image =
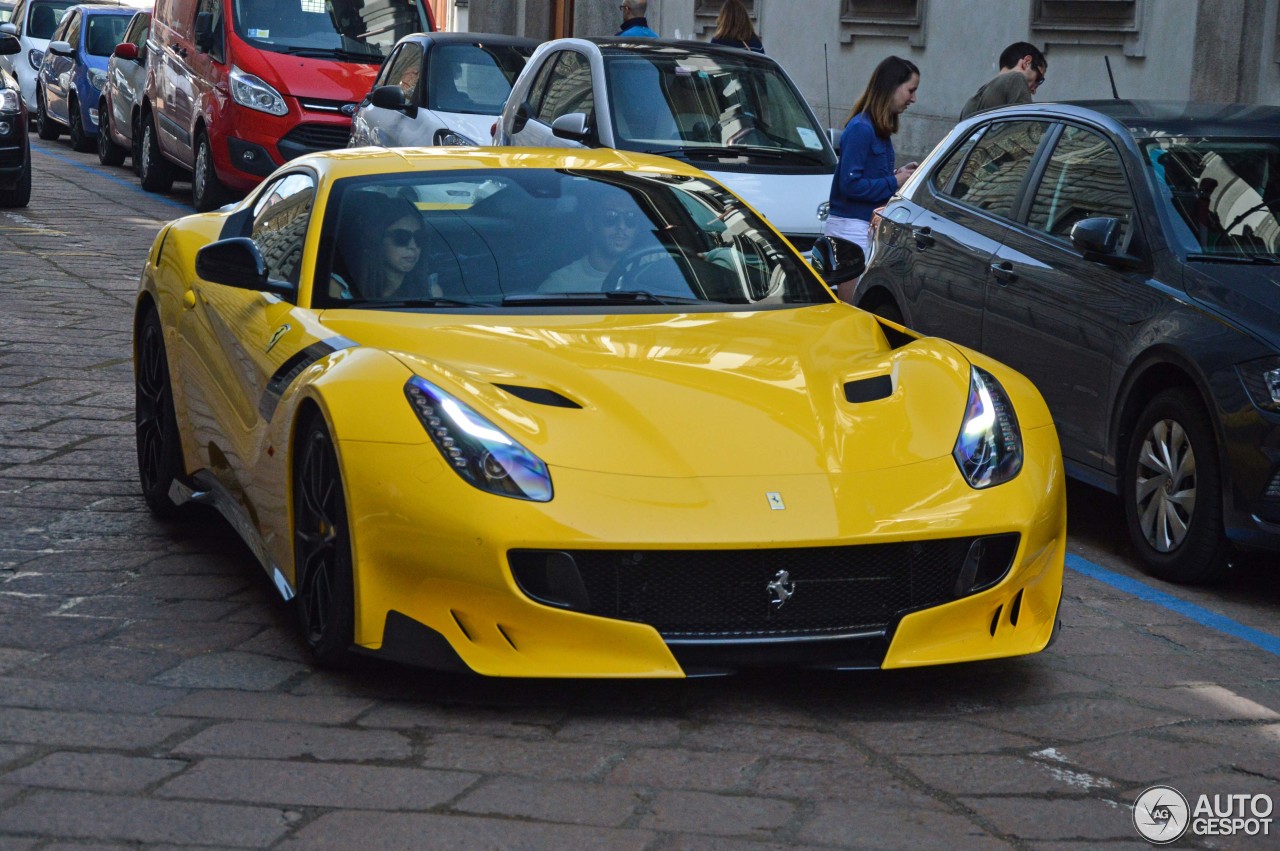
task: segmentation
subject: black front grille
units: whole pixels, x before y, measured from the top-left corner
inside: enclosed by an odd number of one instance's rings
[[[650,624],[668,639],[720,639],[828,635],[887,628],[903,613],[954,599],[957,577],[974,538],[836,547],[694,551],[571,551],[590,601],[585,608],[573,607],[595,615]],[[793,594],[779,607],[769,584],[778,580]],[[513,550],[511,557],[513,567],[538,554]]]
[[[304,124],[298,125],[279,141],[278,145],[281,155],[287,160],[311,152],[343,148],[346,147],[350,134],[350,125],[320,124]]]

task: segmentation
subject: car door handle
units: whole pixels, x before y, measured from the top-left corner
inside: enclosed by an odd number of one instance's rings
[[[1013,270],[1013,264],[1008,261],[1001,261],[990,264],[990,269],[993,276],[1003,285],[1016,281],[1018,277]]]
[[[926,227],[912,229],[912,236],[918,249],[925,249],[934,245],[935,239],[932,234],[931,228]]]

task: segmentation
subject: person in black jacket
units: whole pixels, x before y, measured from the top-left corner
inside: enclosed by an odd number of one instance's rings
[[[715,32],[710,41],[713,44],[746,49],[763,54],[765,52],[761,40],[755,31],[749,15],[741,0],[725,0],[720,11]]]

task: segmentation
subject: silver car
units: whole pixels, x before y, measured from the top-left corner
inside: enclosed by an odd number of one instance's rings
[[[539,42],[528,38],[476,33],[420,33],[402,37],[384,63],[370,93],[358,107],[353,118],[350,146],[380,146],[489,145],[493,128],[515,80]]]
[[[105,165],[121,165],[126,156],[131,156],[135,172],[138,167],[138,152],[141,101],[146,81],[145,57],[147,40],[151,19],[151,11],[139,11],[131,19],[120,43],[116,47],[108,61],[107,77],[98,106],[99,123],[98,148],[99,160]]]

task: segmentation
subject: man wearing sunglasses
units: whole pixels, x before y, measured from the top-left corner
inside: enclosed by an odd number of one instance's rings
[[[960,114],[961,120],[983,111],[1007,105],[1032,102],[1032,97],[1044,82],[1048,63],[1041,50],[1027,42],[1017,42],[1007,47],[1001,54],[999,59],[1000,71],[994,78],[982,86],[966,103]]]
[[[563,293],[600,292],[609,273],[620,258],[635,247],[639,235],[648,222],[629,196],[618,192],[590,205],[591,209],[584,211],[584,227],[591,243],[586,255],[552,272],[538,288],[538,292]]]

